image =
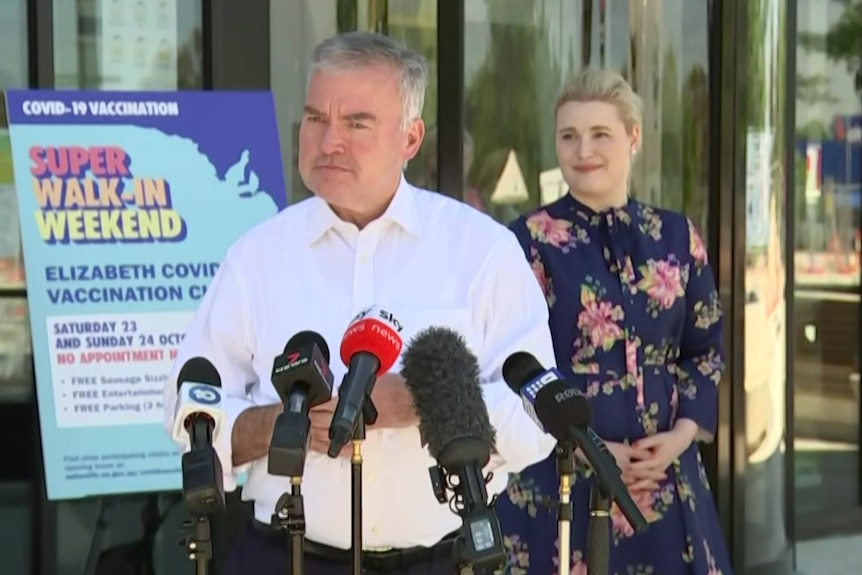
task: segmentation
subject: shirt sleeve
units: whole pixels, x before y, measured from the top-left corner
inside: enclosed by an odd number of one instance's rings
[[[717,425],[717,386],[724,368],[723,349],[723,320],[720,302],[713,275],[707,259],[706,250],[700,235],[691,220],[687,221],[689,241],[689,276],[685,294],[686,314],[680,344],[680,354],[678,360],[678,417],[691,419],[710,436],[714,436]]]
[[[223,423],[215,435],[213,443],[223,469],[225,491],[235,491],[237,484],[237,477],[247,469],[248,465],[237,467],[232,465],[232,432],[238,415],[254,405],[247,397],[247,388],[257,380],[252,365],[254,341],[248,293],[236,269],[237,255],[233,247],[228,253],[208,288],[179,348],[175,363],[164,389],[164,424],[170,434],[173,427],[177,398],[177,380],[181,367],[191,358],[200,356],[210,360],[220,375],[222,388],[222,408],[225,413]],[[187,450],[189,444],[180,444],[180,449]]]
[[[507,233],[495,246],[479,273],[480,281],[473,296],[479,302],[485,334],[483,350],[479,355],[484,397],[491,421],[496,430],[496,452],[489,465],[496,472],[516,473],[533,464],[543,460],[551,453],[556,441],[540,429],[524,411],[520,397],[510,389],[502,377],[502,367],[506,359],[515,352],[522,351],[532,354],[544,366],[555,366],[552,342],[548,324],[548,309],[542,292],[515,236]]]

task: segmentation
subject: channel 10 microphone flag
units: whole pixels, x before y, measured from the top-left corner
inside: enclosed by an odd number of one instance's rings
[[[55,499],[181,489],[181,458],[163,427],[163,390],[178,346],[228,247],[251,227],[285,207],[286,199],[274,104],[270,92],[122,92],[8,91],[6,95],[13,168],[19,210],[48,498]]]

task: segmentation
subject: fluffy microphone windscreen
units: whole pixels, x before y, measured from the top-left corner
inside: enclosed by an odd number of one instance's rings
[[[420,420],[419,427],[420,434],[432,457],[439,461],[441,452],[454,440],[472,438],[481,440],[489,445],[489,453],[496,440],[496,434],[489,417],[480,386],[480,370],[476,356],[470,351],[463,337],[453,330],[442,327],[430,327],[416,334],[403,352],[401,373],[413,398],[414,408]]]
[[[194,357],[185,362],[180,371],[177,380],[177,384],[178,390],[185,382],[202,383],[217,387],[221,387],[221,379],[219,373],[211,362],[205,358],[201,357]]]

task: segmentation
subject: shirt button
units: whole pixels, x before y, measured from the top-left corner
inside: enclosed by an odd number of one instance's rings
[[[371,482],[375,481],[376,477],[376,475],[374,474],[370,474],[367,476],[367,480],[370,482]]]
[[[379,530],[378,526],[372,526],[371,531],[376,534],[377,532],[378,534]]]
[[[368,256],[366,255],[361,255],[359,259],[360,263],[364,265],[365,264],[366,264],[368,260]]]

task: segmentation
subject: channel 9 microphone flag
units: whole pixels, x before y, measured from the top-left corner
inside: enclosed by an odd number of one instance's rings
[[[249,228],[285,207],[286,199],[273,101],[270,93],[9,91],[6,95],[13,167],[20,217],[48,497],[52,500],[181,488],[180,455],[163,428],[162,392],[179,344],[228,247]]]

